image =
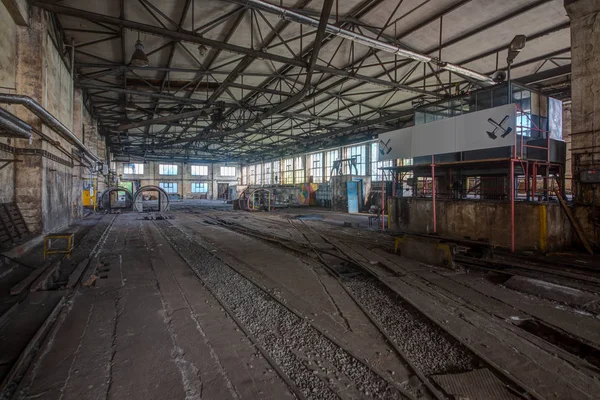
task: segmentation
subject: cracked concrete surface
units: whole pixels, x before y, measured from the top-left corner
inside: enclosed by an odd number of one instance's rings
[[[290,390],[194,275],[188,266],[158,232],[152,222],[139,221],[132,217],[118,217],[107,240],[100,249],[96,263],[103,263],[108,270],[105,279],[99,279],[94,288],[81,288],[63,312],[40,353],[16,392],[16,399],[206,399],[246,398],[279,399],[294,398]]]

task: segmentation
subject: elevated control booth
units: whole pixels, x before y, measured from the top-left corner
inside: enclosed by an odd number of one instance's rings
[[[444,200],[455,201],[464,200],[505,202],[511,223],[510,238],[502,238],[500,242],[514,249],[514,201],[533,202],[548,202],[554,196],[563,195],[566,145],[562,138],[562,102],[519,84],[511,83],[510,99],[508,82],[420,107],[415,111],[415,126],[390,132],[380,135],[380,160],[393,160],[395,166],[382,169],[382,173],[392,175],[393,180],[392,198],[409,198],[434,200],[426,213],[429,224],[425,227],[427,231],[438,232],[436,201]],[[399,227],[408,228],[415,225],[401,220],[399,212],[396,219]]]

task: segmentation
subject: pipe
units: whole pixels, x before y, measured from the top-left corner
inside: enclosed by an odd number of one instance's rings
[[[0,94],[0,103],[7,104],[15,104],[22,105],[28,109],[45,123],[53,130],[62,136],[80,149],[86,155],[94,161],[98,163],[103,163],[96,155],[92,154],[82,142],[64,125],[55,117],[29,96],[9,94]]]
[[[452,63],[441,61],[430,56],[409,50],[347,30],[331,24],[326,24],[326,31],[331,34],[376,49],[420,62],[433,63],[442,68],[447,70],[482,82],[491,85],[495,82],[488,76]],[[272,13],[278,15],[281,19],[294,21],[301,24],[317,27],[319,22],[317,20],[297,12],[260,0],[228,0],[232,2]]]
[[[433,222],[433,232],[437,234],[437,222],[436,201],[436,192],[435,171],[435,157],[433,154],[432,157],[431,169],[432,177],[432,200]]]
[[[33,0],[31,4],[47,11],[55,13],[88,20],[92,22],[99,22],[156,35],[174,40],[200,44],[210,47],[235,53],[247,55],[253,58],[273,61],[288,65],[306,68],[307,64],[304,60],[286,57],[260,50],[251,49],[225,42],[210,39],[188,31],[182,30],[174,31],[160,27],[87,11]],[[441,98],[443,96],[436,92],[432,92],[407,85],[392,82],[322,65],[315,65],[314,69],[319,71],[374,84],[379,86],[395,88],[402,90],[424,95]]]
[[[0,108],[0,118],[2,118],[11,122],[16,125],[20,128],[25,130],[29,132],[33,129],[29,124],[16,116],[9,111],[6,110],[2,108]]]
[[[312,77],[318,56],[325,33],[327,23],[334,0],[325,0],[320,19],[318,22],[318,29],[315,38],[310,61],[309,62],[303,87],[293,96],[283,102],[278,104],[267,111],[260,114],[250,121],[236,128],[204,137],[206,139],[214,137],[230,135],[243,132],[250,128],[254,125],[286,109],[295,105],[304,98],[311,85]],[[200,138],[201,134],[192,138],[183,140],[179,140],[168,143],[164,143],[162,146],[178,143],[185,141],[194,141]]]
[[[8,136],[22,138],[31,140],[32,138],[31,130],[32,128],[24,122],[17,118],[13,115],[0,107],[0,129],[6,132]]]

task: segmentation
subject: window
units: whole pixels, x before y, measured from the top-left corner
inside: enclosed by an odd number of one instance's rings
[[[382,181],[382,171],[378,168],[389,167],[393,166],[393,160],[378,161],[380,153],[379,152],[379,143],[371,143],[371,173],[372,181]],[[384,180],[391,181],[392,173],[386,170]]]
[[[191,185],[191,192],[194,193],[207,193],[208,191],[208,183],[204,182],[193,182]]]
[[[312,178],[313,183],[323,183],[323,153],[316,153],[308,156],[309,160],[308,165],[309,173]]]
[[[228,176],[235,177],[236,175],[236,167],[231,167],[223,166],[221,167],[220,168],[220,175],[223,176]]]
[[[253,185],[257,183],[256,178],[256,165],[251,165],[249,168],[249,184],[252,185]]]
[[[278,160],[273,162],[273,168],[272,166],[273,176],[273,182],[276,184],[281,183],[280,178],[280,170],[281,162]]]
[[[178,166],[173,164],[159,164],[159,174],[162,175],[177,175],[178,173]]]
[[[365,175],[365,145],[360,145],[356,146],[348,147],[345,150],[345,159],[356,159],[356,171],[350,162],[347,162],[346,173],[352,175]]]
[[[332,175],[332,174],[333,163],[339,159],[339,151],[337,150],[331,150],[326,153],[325,177],[325,180],[328,181]],[[333,175],[337,175],[334,171]]]
[[[263,165],[264,173],[264,184],[268,185],[272,184],[272,163],[268,162],[270,163],[266,163]]]
[[[249,181],[250,179],[250,184],[256,184],[261,185],[262,183],[262,164],[254,164],[256,165],[251,165],[249,169],[250,170],[250,174]]]
[[[282,162],[284,163],[283,168],[283,178],[281,183],[284,184],[293,184],[293,158],[289,158],[291,159],[286,159]]]
[[[196,176],[198,175],[203,176],[207,176],[208,174],[208,166],[204,165],[192,165],[191,168],[191,175],[195,175]]]
[[[243,168],[242,166],[242,185],[247,185],[248,183],[248,167],[244,166]]]
[[[144,173],[144,164],[130,163],[132,164],[124,164],[123,167],[123,173],[133,175],[133,174],[138,175],[140,175]]]
[[[178,193],[178,184],[175,182],[160,182],[159,185],[159,187],[163,189],[169,194]]]
[[[294,177],[295,183],[304,183],[305,181],[305,172],[304,168],[303,157],[299,156],[295,158],[295,166]]]

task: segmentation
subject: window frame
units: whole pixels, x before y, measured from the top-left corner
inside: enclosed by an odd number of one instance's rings
[[[208,170],[208,165],[191,165],[190,174],[193,176],[207,176],[209,175]],[[205,170],[205,173],[201,173],[204,172]],[[195,172],[197,171],[198,173]]]
[[[177,176],[178,174],[178,165],[176,164],[159,164],[159,175],[170,176]]]
[[[178,194],[178,182],[159,182],[159,187],[164,190],[168,194]],[[164,187],[167,185],[172,186],[170,187]],[[174,191],[170,190],[173,189],[174,189]]]
[[[191,185],[191,193],[208,193],[208,182],[192,182]],[[202,188],[205,188],[205,190],[200,189]]]
[[[237,171],[236,167],[234,166],[221,166],[219,172],[220,170],[220,176],[223,177],[236,177]],[[230,170],[234,172],[231,174],[230,174],[225,171],[230,171]]]
[[[143,175],[144,173],[144,164],[142,163],[124,163],[123,166],[123,174],[126,175]],[[126,168],[131,166],[135,166],[129,171],[133,171],[131,172],[127,172]]]

